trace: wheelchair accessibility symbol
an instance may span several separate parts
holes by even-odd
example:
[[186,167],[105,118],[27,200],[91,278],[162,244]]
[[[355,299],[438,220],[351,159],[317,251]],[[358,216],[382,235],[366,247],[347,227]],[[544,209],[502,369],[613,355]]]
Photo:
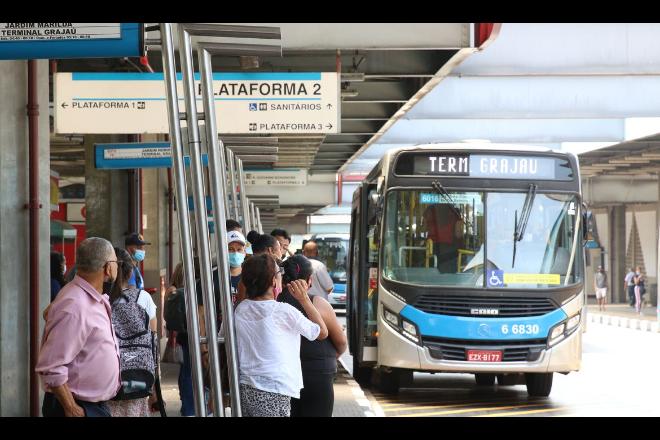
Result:
[[503,287],[504,283],[503,278],[504,278],[504,274],[503,270],[489,270],[487,273],[487,279],[488,287]]
[[257,111],[257,103],[249,103],[249,111]]

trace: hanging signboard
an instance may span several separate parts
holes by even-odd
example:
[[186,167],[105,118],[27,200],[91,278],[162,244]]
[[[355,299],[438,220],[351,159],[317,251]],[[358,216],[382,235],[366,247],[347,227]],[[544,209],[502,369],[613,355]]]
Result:
[[[325,73],[255,72],[251,73],[215,73],[213,85],[218,131],[223,134],[323,134],[340,132],[340,98],[339,77],[337,73]],[[55,133],[125,134],[136,133],[169,133],[165,87],[162,73],[57,73],[55,80]],[[196,84],[198,111],[201,111],[202,103],[200,91],[199,75],[196,75]],[[177,83],[179,96],[183,97],[183,85],[179,74]],[[183,100],[180,98],[180,111],[185,112]]]
[[307,171],[303,169],[281,169],[277,170],[244,170],[246,186],[256,185],[265,186],[307,186]]
[[[148,168],[168,168],[172,167],[171,146],[168,142],[144,142],[142,143],[126,143],[104,144],[95,144],[95,168],[100,169],[125,169]],[[202,154],[202,166],[208,166],[208,158],[206,154]],[[190,158],[184,155],[184,166],[188,167],[190,164]]]
[[32,59],[98,58],[140,56],[144,55],[144,26],[140,23],[34,23],[22,22],[20,23],[0,23],[0,59],[7,60]]

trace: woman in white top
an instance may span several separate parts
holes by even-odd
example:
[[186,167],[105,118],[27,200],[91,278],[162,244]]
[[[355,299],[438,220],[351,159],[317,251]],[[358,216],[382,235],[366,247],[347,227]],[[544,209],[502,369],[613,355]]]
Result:
[[[149,397],[140,398],[128,400],[111,400],[106,402],[110,410],[112,417],[150,417],[150,405],[155,402],[155,392]],[[132,274],[133,268],[131,257],[127,251],[123,249],[115,247],[115,252],[117,256],[118,270],[117,278],[110,294],[110,304],[126,302],[125,298],[121,296],[122,292],[129,289],[128,282]],[[157,328],[156,305],[148,292],[141,290],[136,303],[146,310],[149,320],[149,326],[151,330],[155,332]]]
[[236,307],[235,320],[239,365],[241,401],[243,416],[252,417],[289,417],[291,408],[290,397],[299,398],[303,383],[300,359],[300,335],[310,340],[324,340],[328,335],[328,330],[320,314],[307,295],[307,286],[304,280],[297,280],[287,285],[288,289],[301,304],[309,319],[291,305],[275,301],[277,286],[281,285],[281,272],[273,257],[267,254],[250,257],[243,265],[242,281],[245,286],[247,298]]

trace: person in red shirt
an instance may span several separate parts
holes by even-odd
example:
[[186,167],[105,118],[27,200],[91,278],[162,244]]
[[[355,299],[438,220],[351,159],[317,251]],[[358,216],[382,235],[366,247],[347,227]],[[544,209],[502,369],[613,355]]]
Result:
[[458,249],[462,246],[463,238],[463,222],[460,216],[447,204],[433,204],[426,209],[423,216],[425,225],[428,232],[427,239],[433,240],[434,246],[434,252],[438,261],[437,265],[439,270],[446,273],[456,273],[458,260]]

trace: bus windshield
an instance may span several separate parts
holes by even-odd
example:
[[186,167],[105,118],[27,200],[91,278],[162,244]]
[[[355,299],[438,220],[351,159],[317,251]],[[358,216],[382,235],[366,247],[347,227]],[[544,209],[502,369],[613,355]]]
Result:
[[[494,289],[499,288],[527,289],[550,288],[580,282],[583,276],[581,255],[575,233],[576,220],[578,216],[578,201],[574,195],[540,193],[531,198],[527,193],[441,191],[429,188],[428,190],[396,190],[388,192],[383,247],[383,276],[389,280],[422,285],[453,286]],[[524,225],[520,225],[522,212],[527,210]],[[514,240],[516,230],[523,233]]]
[[318,237],[313,240],[317,243],[318,249],[318,259],[323,262],[326,266],[329,274],[335,284],[345,284],[347,279],[347,270],[346,266],[347,262],[348,238],[330,237],[320,238]]

